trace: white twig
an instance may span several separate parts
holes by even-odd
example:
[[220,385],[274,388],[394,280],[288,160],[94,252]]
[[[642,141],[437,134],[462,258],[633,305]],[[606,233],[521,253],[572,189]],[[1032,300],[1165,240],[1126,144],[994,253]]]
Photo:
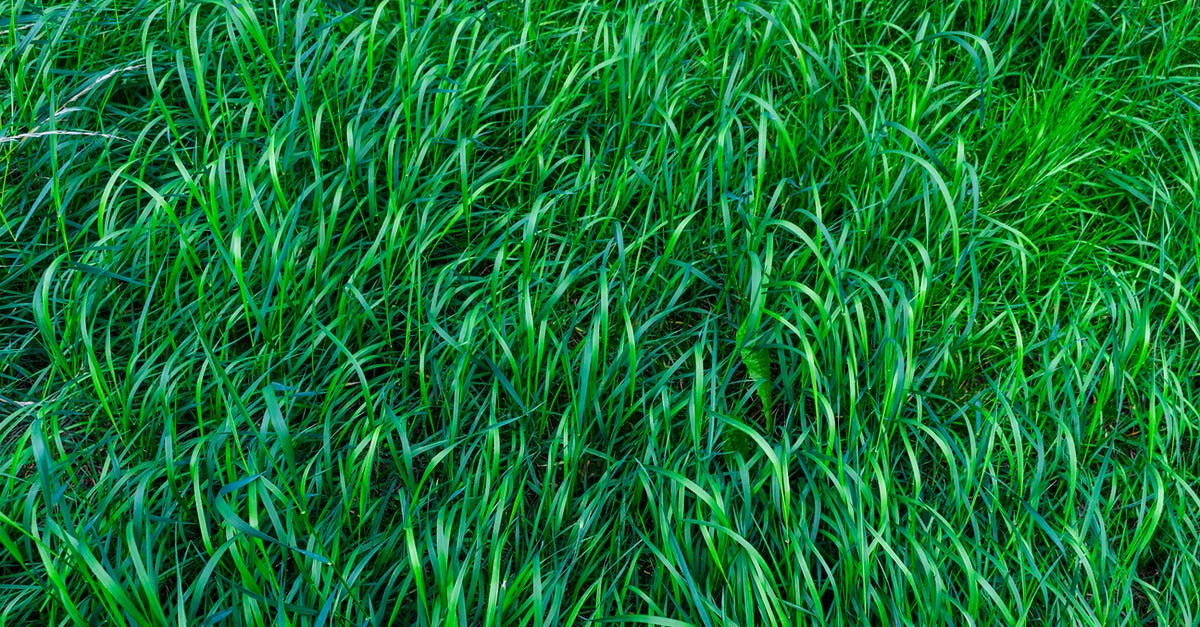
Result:
[[7,143],[48,136],[77,136],[100,137],[128,142],[131,140],[125,138],[109,134],[87,131],[54,130],[44,131],[39,130],[52,120],[56,120],[60,117],[78,110],[70,105],[92,91],[105,81],[121,73],[142,68],[144,64],[140,63],[112,70],[97,78],[70,98],[55,112],[41,121],[28,132],[10,136],[0,136],[0,143]]
[[92,84],[84,88],[77,93],[65,102],[60,109],[47,119],[43,120],[41,124],[45,124],[51,119],[55,119],[60,116],[71,111],[68,108],[71,104],[93,90],[106,80],[118,74],[128,71],[139,69],[144,65],[139,63],[122,68],[112,70],[96,79]]
[[110,134],[85,131],[51,130],[53,131],[37,131],[19,134],[12,136],[0,136],[0,143],[21,141],[27,139],[56,135],[101,137],[128,142],[131,141],[125,138]]

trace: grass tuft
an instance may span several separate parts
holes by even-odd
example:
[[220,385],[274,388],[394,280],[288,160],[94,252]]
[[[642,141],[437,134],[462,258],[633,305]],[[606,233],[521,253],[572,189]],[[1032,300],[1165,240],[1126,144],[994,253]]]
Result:
[[1182,625],[1197,623],[1200,395],[1200,5],[1194,0],[963,3],[652,0],[647,3],[305,0],[16,3],[0,16],[0,624],[585,625],[1005,624]]

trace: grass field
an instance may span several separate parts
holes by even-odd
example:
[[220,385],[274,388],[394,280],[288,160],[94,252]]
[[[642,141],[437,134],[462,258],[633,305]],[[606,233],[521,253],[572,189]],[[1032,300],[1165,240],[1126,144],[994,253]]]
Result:
[[0,24],[0,625],[884,625],[1197,625],[1200,610],[1200,1],[1021,1],[432,0],[201,0],[9,2]]

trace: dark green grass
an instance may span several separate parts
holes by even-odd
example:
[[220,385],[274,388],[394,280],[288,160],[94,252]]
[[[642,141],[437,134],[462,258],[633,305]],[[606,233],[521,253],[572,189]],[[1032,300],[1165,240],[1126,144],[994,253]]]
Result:
[[16,0],[0,16],[0,624],[651,625],[968,624],[1188,625],[1199,621],[1200,215],[1200,3],[1164,2],[575,2],[93,1],[46,5]]

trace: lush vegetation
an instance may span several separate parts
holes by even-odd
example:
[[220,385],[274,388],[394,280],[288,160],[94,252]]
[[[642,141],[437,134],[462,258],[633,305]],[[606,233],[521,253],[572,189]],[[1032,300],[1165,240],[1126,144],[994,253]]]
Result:
[[1184,625],[1199,622],[1200,426],[1200,2],[1127,2],[577,1],[91,0],[49,5],[13,0],[0,20],[0,624],[220,624],[649,625],[978,624]]

